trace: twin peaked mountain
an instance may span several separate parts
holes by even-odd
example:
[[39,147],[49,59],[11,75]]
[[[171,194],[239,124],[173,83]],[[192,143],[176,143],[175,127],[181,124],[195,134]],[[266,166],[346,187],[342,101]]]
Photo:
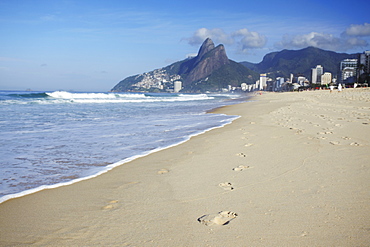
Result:
[[255,83],[259,76],[257,73],[238,63],[228,59],[223,45],[221,44],[216,47],[211,39],[207,38],[203,43],[199,50],[197,56],[192,58],[183,60],[172,64],[166,67],[142,74],[128,77],[118,83],[111,91],[117,92],[138,91],[158,92],[165,91],[173,87],[175,81],[181,81],[183,88],[181,92],[193,92],[191,93],[212,91],[213,92],[219,91],[223,88],[227,88],[229,85],[237,87],[244,83],[250,84]]
[[311,69],[317,65],[323,65],[325,72],[331,72],[335,78],[339,78],[341,73],[339,63],[345,59],[358,58],[358,53],[353,54],[339,53],[328,51],[313,47],[309,47],[299,50],[284,50],[267,54],[260,63],[255,64],[247,62],[238,63],[228,59],[223,45],[215,46],[211,39],[207,38],[203,43],[196,57],[174,63],[166,67],[142,74],[129,77],[118,83],[111,91],[121,92],[130,91],[159,92],[173,88],[176,81],[181,81],[183,88],[181,92],[218,92],[230,85],[234,87],[240,87],[241,83],[254,84],[259,78],[259,73],[266,73],[272,78],[280,77],[289,78],[291,73],[295,75],[302,75],[307,78],[311,78]]

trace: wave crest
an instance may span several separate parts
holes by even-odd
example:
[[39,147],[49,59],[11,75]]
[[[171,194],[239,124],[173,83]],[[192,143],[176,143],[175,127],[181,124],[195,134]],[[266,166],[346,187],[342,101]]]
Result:
[[57,91],[52,92],[39,92],[29,93],[23,92],[6,95],[8,97],[0,99],[0,104],[50,104],[73,103],[123,103],[168,102],[180,102],[204,100],[208,100],[215,99],[216,96],[204,94],[181,94],[159,93],[158,94],[152,93],[124,93],[102,92],[77,92]]

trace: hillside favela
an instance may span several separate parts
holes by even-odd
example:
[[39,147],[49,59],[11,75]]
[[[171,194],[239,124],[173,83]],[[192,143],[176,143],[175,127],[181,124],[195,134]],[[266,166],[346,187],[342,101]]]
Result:
[[260,63],[236,62],[228,59],[225,49],[222,44],[215,46],[211,39],[207,38],[201,46],[197,55],[156,70],[128,77],[118,83],[111,91],[116,92],[168,92],[199,93],[222,92],[249,92],[257,90],[270,91],[286,91],[320,89],[326,89],[330,86],[341,87],[367,87],[370,77],[370,51],[354,54],[338,53],[313,47],[309,47],[299,50],[284,50],[267,54]]

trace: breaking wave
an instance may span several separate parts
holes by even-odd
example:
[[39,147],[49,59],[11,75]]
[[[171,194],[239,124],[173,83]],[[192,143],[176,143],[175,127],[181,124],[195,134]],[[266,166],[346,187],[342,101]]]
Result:
[[1,99],[0,104],[49,104],[72,103],[131,103],[154,102],[177,102],[184,101],[207,100],[214,99],[214,97],[206,94],[187,94],[149,93],[146,94],[142,93],[91,93],[83,92],[81,93],[77,92],[57,91],[52,92],[26,92],[4,95],[6,96]]

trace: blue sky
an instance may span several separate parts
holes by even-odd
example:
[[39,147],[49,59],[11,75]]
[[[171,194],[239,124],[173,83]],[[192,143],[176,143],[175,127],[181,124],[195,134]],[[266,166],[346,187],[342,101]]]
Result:
[[197,52],[205,38],[209,37],[217,44],[224,44],[228,57],[235,61],[260,62],[265,54],[284,49],[300,49],[309,46],[315,46],[323,49],[349,53],[362,52],[370,49],[370,18],[368,12],[370,8],[370,1],[364,0],[344,1],[340,0],[282,1],[270,0],[250,1],[246,0],[212,1],[137,0],[133,1],[106,0],[102,1],[90,0],[0,0],[0,90],[22,90],[29,89],[40,90],[108,91],[121,80],[126,77],[166,66]]

